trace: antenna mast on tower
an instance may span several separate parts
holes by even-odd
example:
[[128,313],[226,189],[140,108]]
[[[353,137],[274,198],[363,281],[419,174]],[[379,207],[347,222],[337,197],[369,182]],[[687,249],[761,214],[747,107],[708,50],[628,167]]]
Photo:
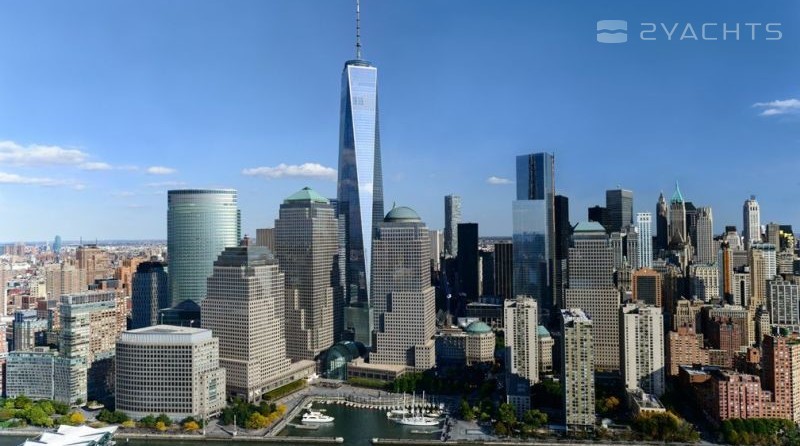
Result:
[[361,53],[360,32],[360,0],[356,0],[356,59],[361,61]]

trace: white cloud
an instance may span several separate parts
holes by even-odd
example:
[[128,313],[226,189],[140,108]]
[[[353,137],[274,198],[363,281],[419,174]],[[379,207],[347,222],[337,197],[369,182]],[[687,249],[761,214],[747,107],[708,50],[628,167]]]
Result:
[[753,107],[762,109],[760,116],[772,116],[790,114],[796,114],[800,113],[800,99],[793,99],[780,100],[776,100],[768,102],[761,102],[753,104]]
[[187,183],[180,181],[165,181],[163,182],[158,182],[148,183],[144,185],[147,187],[155,188],[170,187],[176,187],[185,185]]
[[512,184],[512,181],[506,178],[499,177],[495,176],[491,176],[485,181],[489,184],[494,185],[503,185]]
[[147,170],[146,170],[148,174],[157,175],[166,175],[171,174],[176,172],[176,169],[162,166],[154,166],[147,168]]
[[242,174],[250,176],[259,176],[271,179],[276,179],[290,177],[322,179],[336,181],[336,170],[317,163],[306,163],[299,165],[289,165],[282,163],[274,167],[260,167],[243,169]]
[[103,162],[88,162],[80,165],[79,168],[83,170],[94,171],[112,170],[112,166],[110,164]]
[[85,185],[73,182],[72,180],[61,180],[43,177],[27,177],[12,173],[0,172],[0,184],[34,185],[39,186],[53,187],[64,186],[70,187],[76,190],[81,190],[85,189]]
[[57,146],[50,146],[33,144],[26,146],[10,141],[0,141],[0,163],[15,165],[75,165],[83,163],[89,154],[76,149],[67,149]]

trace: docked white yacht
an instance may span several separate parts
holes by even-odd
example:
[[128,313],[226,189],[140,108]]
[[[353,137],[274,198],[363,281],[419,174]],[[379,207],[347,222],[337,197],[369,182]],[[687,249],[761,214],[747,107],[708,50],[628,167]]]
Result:
[[307,413],[303,414],[301,421],[304,423],[330,423],[334,421],[334,417],[329,416],[321,412],[315,411],[309,409]]

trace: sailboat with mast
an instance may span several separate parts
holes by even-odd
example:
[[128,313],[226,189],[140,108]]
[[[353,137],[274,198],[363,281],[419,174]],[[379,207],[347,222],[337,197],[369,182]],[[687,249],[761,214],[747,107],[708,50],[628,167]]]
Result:
[[399,418],[394,418],[394,421],[401,425],[416,426],[438,426],[440,423],[440,419],[426,416],[423,411],[423,407],[425,402],[424,393],[423,394],[423,404],[419,407],[416,406],[415,398],[415,394],[412,394],[412,399],[411,412],[410,416],[406,415]]

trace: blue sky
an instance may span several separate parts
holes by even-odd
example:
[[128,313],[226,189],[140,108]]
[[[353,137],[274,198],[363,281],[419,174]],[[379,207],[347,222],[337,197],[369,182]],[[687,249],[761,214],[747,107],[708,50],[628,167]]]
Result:
[[[677,178],[688,201],[713,207],[717,231],[727,224],[741,225],[742,202],[755,193],[762,207],[762,224],[771,221],[799,225],[800,105],[800,4],[792,1],[616,1],[364,0],[362,6],[363,55],[379,68],[379,92],[386,202],[413,206],[432,229],[443,226],[443,196],[449,192],[463,196],[463,220],[479,222],[481,235],[510,235],[514,187],[501,179],[514,181],[514,155],[548,150],[556,154],[556,189],[570,198],[572,223],[585,219],[587,206],[604,203],[604,190],[621,186],[633,190],[635,211],[654,211],[658,192],[670,196]],[[56,233],[67,239],[166,237],[166,189],[177,187],[232,187],[239,190],[244,232],[272,225],[281,200],[307,184],[328,196],[335,196],[340,78],[343,62],[354,55],[354,0],[187,1],[7,1],[0,6],[0,241],[51,239]],[[702,23],[740,23],[740,40],[678,40],[688,22],[699,36]],[[596,21],[621,18],[629,22],[627,44],[604,44],[596,42]],[[641,41],[638,34],[645,22],[678,27],[671,41],[659,27],[655,41]],[[753,41],[746,23],[778,23],[783,39],[769,41],[761,24]],[[243,174],[259,166],[274,176]],[[719,34],[719,26],[710,25],[708,38]]]

